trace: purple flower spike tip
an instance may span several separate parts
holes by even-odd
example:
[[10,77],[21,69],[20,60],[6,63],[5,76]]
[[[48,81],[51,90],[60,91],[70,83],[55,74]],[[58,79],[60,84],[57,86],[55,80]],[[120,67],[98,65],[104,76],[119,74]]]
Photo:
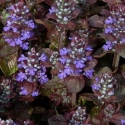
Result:
[[121,121],[122,125],[125,125],[125,120],[122,119]]

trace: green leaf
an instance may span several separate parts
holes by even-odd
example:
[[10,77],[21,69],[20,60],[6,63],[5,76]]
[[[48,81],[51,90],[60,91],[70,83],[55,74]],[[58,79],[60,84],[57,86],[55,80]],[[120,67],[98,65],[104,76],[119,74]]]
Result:
[[81,97],[78,99],[78,104],[82,106],[84,106],[86,102],[86,100]]
[[97,115],[98,115],[100,108],[99,106],[94,106],[96,107],[93,107],[90,113],[90,115],[91,119]]
[[54,92],[50,89],[42,88],[40,88],[39,91],[40,94],[44,96],[48,96],[47,97]]
[[18,53],[17,52],[13,54],[4,58],[0,58],[0,67],[2,71],[5,75],[11,75],[17,71],[18,69],[17,65],[17,61]]
[[10,71],[7,63],[5,59],[4,58],[0,58],[0,67],[2,71],[5,75],[9,75],[10,73]]
[[101,107],[102,104],[100,100],[98,100],[98,99],[94,94],[88,93],[83,93],[85,94],[81,94],[80,97],[81,98],[82,98],[88,101],[93,101],[93,103],[97,104],[95,105],[100,105]]
[[50,96],[54,91],[54,89],[57,89],[55,90],[64,88],[65,84],[64,86],[62,79],[61,81],[58,77],[54,77],[52,80],[48,81],[45,85],[41,87],[39,91],[41,92],[39,93],[45,96]]
[[4,25],[5,24],[8,17],[9,17],[9,12],[8,14],[7,10],[3,10],[1,14],[1,21]]
[[6,57],[13,54],[18,51],[19,47],[20,46],[14,46],[16,47],[9,46],[9,45],[7,42],[6,43],[2,37],[2,35],[0,35],[0,57]]
[[34,107],[33,110],[33,114],[41,114],[46,112],[45,108],[41,107]]

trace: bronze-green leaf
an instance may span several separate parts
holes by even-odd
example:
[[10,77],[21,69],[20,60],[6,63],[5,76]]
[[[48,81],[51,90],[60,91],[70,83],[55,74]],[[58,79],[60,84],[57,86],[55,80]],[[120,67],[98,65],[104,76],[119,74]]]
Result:
[[103,105],[102,104],[100,100],[98,100],[97,96],[94,95],[96,94],[88,93],[83,93],[85,94],[81,94],[80,97],[81,98],[82,98],[88,101],[94,101],[92,102],[99,106]]

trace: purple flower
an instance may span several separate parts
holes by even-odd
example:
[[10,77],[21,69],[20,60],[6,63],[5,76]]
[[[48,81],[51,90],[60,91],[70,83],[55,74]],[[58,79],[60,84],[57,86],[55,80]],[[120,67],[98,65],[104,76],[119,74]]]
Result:
[[20,95],[28,95],[28,91],[25,89],[27,88],[21,87],[21,90]]
[[14,6],[13,5],[7,8],[5,9],[11,10],[15,10]]
[[105,30],[106,35],[108,33],[112,33],[113,32],[113,28],[110,26],[108,26]]
[[11,27],[4,27],[3,30],[6,31],[10,30]]
[[30,21],[26,21],[25,24],[29,25],[27,26],[31,28],[35,28],[35,26],[33,20],[28,20]]
[[18,62],[19,62],[29,59],[23,55],[25,54],[22,54],[20,58],[19,57]]
[[92,60],[92,56],[87,56],[87,60]]
[[42,71],[39,75],[40,79],[39,80],[41,84],[48,82],[48,80],[47,75],[43,72]]
[[66,77],[66,73],[61,70],[59,70],[59,72],[58,76],[60,79],[64,79]]
[[92,69],[90,70],[85,70],[84,74],[82,74],[89,78],[92,78],[93,76],[93,74],[94,70]]
[[29,43],[27,42],[24,43],[20,45],[24,50],[28,50],[29,46],[28,47]]
[[95,78],[96,82],[99,82],[99,78],[97,77]]
[[72,37],[67,38],[70,40],[72,40]]
[[100,85],[94,84],[92,86],[93,91],[94,90],[98,90],[102,87]]
[[22,37],[20,38],[23,40],[29,39],[31,36],[31,32],[29,31],[23,31],[21,34]]
[[37,70],[37,69],[33,67],[30,67],[26,69],[26,71],[29,75],[34,76]]
[[124,38],[120,41],[123,43],[125,43],[125,39]]
[[76,68],[84,68],[85,67],[85,63],[84,65],[85,61],[83,60],[78,60],[78,59],[73,62],[75,64]]
[[88,45],[85,49],[85,50],[92,51],[93,49],[89,46]]
[[[7,22],[7,26],[11,28],[11,26],[13,23],[13,21],[8,19]],[[14,18],[15,18],[15,17],[14,16]]]
[[11,41],[13,40],[5,37],[4,37],[6,42],[9,43],[13,42]]
[[22,44],[22,40],[19,38],[18,38],[14,39],[14,40],[17,45],[21,45]]
[[61,56],[66,55],[69,51],[70,53],[70,50],[66,48],[61,48],[63,49],[59,49],[61,50],[59,51]]
[[46,72],[46,67],[42,66],[41,65],[41,70],[44,72]]
[[11,27],[13,30],[13,32],[17,32],[17,28],[13,27]]
[[31,95],[34,97],[39,95],[38,91],[35,91],[34,93],[33,91]]
[[8,42],[10,46],[15,46],[15,42],[11,39],[9,40],[12,42]]
[[23,68],[23,65],[21,64],[19,64],[17,65],[19,69]]
[[115,21],[114,20],[113,18],[109,16],[105,21],[105,24],[111,24]]
[[60,60],[59,61],[63,64],[67,63],[66,62],[66,58],[62,57],[58,59]]
[[51,7],[51,9],[49,9],[49,13],[51,14],[57,11],[55,9],[54,7]]
[[25,73],[21,72],[19,73],[18,74],[18,75],[16,79],[17,81],[21,81],[22,83],[22,81],[27,79],[27,75],[26,77]]
[[43,62],[47,60],[47,58],[45,54],[42,54],[39,58],[39,60],[43,61]]
[[79,75],[82,71],[82,69],[77,70],[73,71],[75,72],[75,74]]
[[102,48],[106,51],[111,50],[113,46],[113,45],[114,44],[109,41],[107,41],[105,45],[104,44]]
[[[6,33],[5,34],[5,38],[4,36],[5,41],[9,43],[10,46],[14,46],[18,45],[24,49],[25,50],[26,50],[30,47],[28,47],[28,43],[25,43],[25,39],[26,40],[32,37],[33,37],[34,34],[33,33],[29,28],[33,28],[31,29],[35,28],[35,26],[33,20],[29,20],[28,21],[29,17],[30,14],[28,13],[29,11],[28,7],[24,5],[24,3],[23,2],[19,3],[21,2],[18,3],[13,5],[6,9],[11,10],[15,11],[13,12],[15,13],[11,13],[11,11],[8,12],[10,12],[8,17],[6,23],[5,27],[3,28],[5,32],[10,31],[10,32],[15,34],[16,32],[18,33],[17,38],[13,39],[10,39]],[[16,22],[18,22],[20,26],[19,27],[15,27],[16,24],[17,26]],[[20,13],[18,12],[24,12],[22,13],[18,14]],[[26,15],[28,16],[25,16]]]
[[65,65],[64,73],[68,75],[73,74],[74,73],[73,69],[70,68],[72,67],[66,66]]
[[125,120],[122,119],[121,121],[122,125],[124,125],[125,121]]

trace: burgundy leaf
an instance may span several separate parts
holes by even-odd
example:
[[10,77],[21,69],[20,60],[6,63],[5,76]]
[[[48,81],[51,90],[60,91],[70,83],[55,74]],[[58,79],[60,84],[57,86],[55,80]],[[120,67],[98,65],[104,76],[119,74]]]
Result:
[[64,83],[65,83],[68,90],[72,93],[77,93],[81,91],[83,89],[85,82],[84,78],[82,76],[72,75],[73,76],[68,76],[64,79]]
[[100,100],[99,101],[95,94],[87,93],[83,93],[85,94],[81,94],[80,97],[84,99],[89,101],[93,101],[96,105],[101,106],[102,104]]
[[114,48],[117,53],[122,57],[125,58],[125,45],[121,44],[123,45],[116,44]]
[[31,95],[27,95],[25,96],[20,96],[19,99],[21,101],[29,102],[33,102],[34,100],[34,99]]
[[101,28],[105,27],[104,26],[104,20],[106,20],[102,17],[97,16],[99,15],[96,15],[92,16],[88,19],[90,26]]
[[67,123],[67,122],[64,117],[65,116],[60,115],[62,114],[56,114],[58,115],[54,115],[51,119],[50,117],[48,120],[49,125],[69,125],[69,123]]
[[83,69],[86,70],[90,70],[94,68],[97,64],[97,60],[96,59],[92,59],[94,60],[87,62],[87,64],[85,68]]
[[87,1],[89,4],[90,5],[94,4],[97,0],[87,0]]
[[72,15],[71,19],[72,19],[78,16],[80,12],[80,10],[79,9],[75,9],[72,13]]
[[109,16],[110,12],[110,11],[106,9],[102,9],[100,12],[100,14],[105,15],[107,18]]

